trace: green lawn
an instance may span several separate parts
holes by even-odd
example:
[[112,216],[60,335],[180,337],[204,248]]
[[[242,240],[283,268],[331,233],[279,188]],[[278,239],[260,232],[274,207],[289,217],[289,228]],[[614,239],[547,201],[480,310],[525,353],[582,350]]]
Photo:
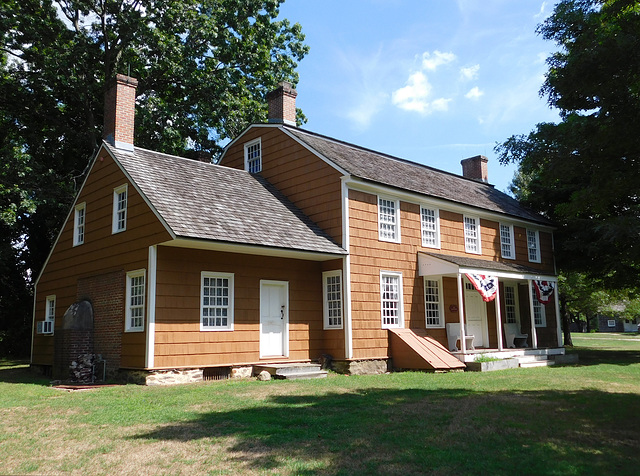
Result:
[[640,439],[640,336],[583,334],[573,336],[581,362],[578,366],[520,369],[483,373],[426,374],[413,372],[361,377],[331,375],[328,379],[307,381],[227,381],[168,387],[116,386],[87,391],[66,392],[48,387],[48,382],[30,374],[22,367],[0,361],[0,474],[278,474],[303,475],[326,474],[556,474],[560,475],[605,474],[638,474]]

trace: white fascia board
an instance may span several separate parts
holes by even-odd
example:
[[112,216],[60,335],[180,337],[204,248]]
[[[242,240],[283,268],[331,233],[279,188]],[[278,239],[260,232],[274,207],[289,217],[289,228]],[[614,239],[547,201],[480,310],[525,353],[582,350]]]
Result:
[[491,276],[495,276],[501,278],[517,280],[532,280],[557,281],[557,276],[541,275],[512,272],[498,271],[489,269],[469,268],[459,267],[459,273],[464,274],[485,274],[490,273]]
[[163,246],[183,248],[204,250],[253,255],[297,259],[311,261],[327,261],[339,258],[343,258],[346,254],[334,253],[329,253],[290,249],[278,248],[266,246],[203,240],[184,238],[178,238],[158,244]]
[[384,194],[396,197],[403,201],[416,204],[422,204],[432,206],[442,210],[454,212],[462,214],[470,214],[485,219],[497,222],[517,224],[521,226],[552,232],[554,227],[515,217],[511,215],[494,212],[478,207],[467,205],[458,204],[448,200],[428,196],[415,192],[407,191],[392,187],[361,179],[352,176],[346,181],[349,188],[356,190],[374,194]]

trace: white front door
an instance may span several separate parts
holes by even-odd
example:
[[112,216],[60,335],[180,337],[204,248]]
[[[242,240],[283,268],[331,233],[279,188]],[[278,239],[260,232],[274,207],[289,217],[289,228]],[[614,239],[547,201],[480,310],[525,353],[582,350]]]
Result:
[[260,283],[260,357],[279,356],[288,356],[288,282],[262,280]]
[[465,313],[466,335],[474,335],[474,347],[484,347],[488,346],[487,323],[487,317],[486,304],[483,300],[479,292],[474,288],[472,284],[465,279]]

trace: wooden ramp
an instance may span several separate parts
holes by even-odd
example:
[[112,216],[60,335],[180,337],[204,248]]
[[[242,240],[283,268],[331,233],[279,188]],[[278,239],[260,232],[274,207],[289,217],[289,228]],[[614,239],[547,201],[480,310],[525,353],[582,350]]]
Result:
[[440,343],[427,335],[425,330],[421,329],[389,329],[391,355],[394,368],[404,369],[427,370],[450,370],[465,369],[466,365],[454,356]]

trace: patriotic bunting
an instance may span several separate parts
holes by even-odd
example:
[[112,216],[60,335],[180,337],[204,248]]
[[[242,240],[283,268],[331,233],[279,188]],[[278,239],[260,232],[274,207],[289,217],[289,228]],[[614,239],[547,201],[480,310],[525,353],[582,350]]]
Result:
[[548,304],[554,291],[554,283],[551,281],[544,281],[534,280],[534,285],[538,301],[543,304]]
[[498,278],[494,276],[483,275],[475,274],[465,274],[466,276],[475,288],[481,295],[484,302],[489,302],[495,299],[498,288]]

